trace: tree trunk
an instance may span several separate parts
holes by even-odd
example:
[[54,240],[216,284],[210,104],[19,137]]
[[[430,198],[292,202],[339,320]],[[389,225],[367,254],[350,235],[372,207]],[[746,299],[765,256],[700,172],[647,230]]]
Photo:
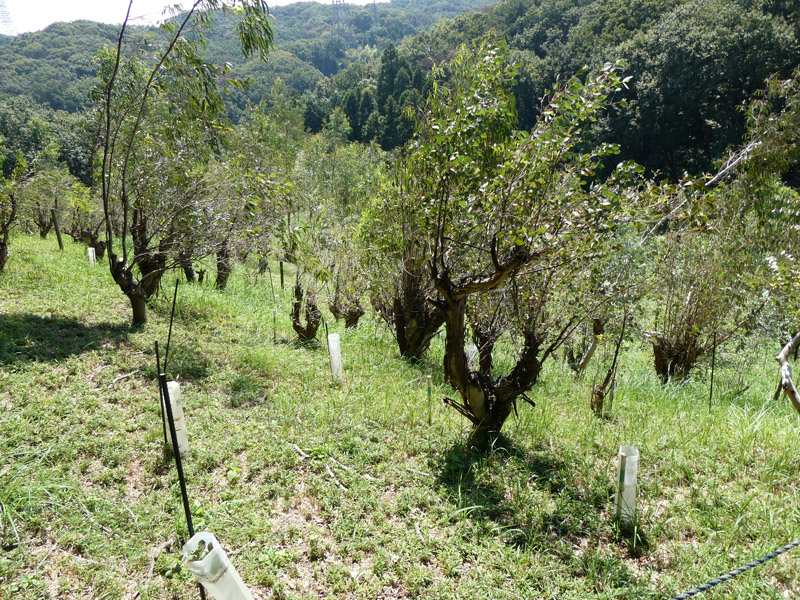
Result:
[[604,332],[604,326],[602,320],[598,318],[594,318],[592,328],[593,326],[592,338],[589,345],[576,368],[576,374],[580,375],[585,371],[593,356]]
[[337,305],[335,303],[328,306],[330,310],[336,320],[344,319],[346,328],[351,329],[356,328],[360,319],[365,313],[363,307],[358,303],[348,306]]
[[401,277],[390,306],[384,299],[373,298],[372,303],[374,307],[394,333],[401,356],[414,361],[420,361],[443,324],[445,319],[443,310],[430,301],[423,286],[426,276],[407,259],[401,267]]
[[177,257],[177,261],[181,268],[188,282],[195,282],[197,279],[197,274],[194,269],[190,254],[187,252],[180,252]]
[[216,252],[217,276],[215,283],[215,287],[219,290],[225,290],[231,273],[230,254],[227,244],[223,243]]
[[321,323],[321,313],[318,308],[313,294],[308,294],[306,298],[305,307],[306,326],[301,323],[301,310],[303,303],[303,290],[298,280],[295,286],[294,292],[295,298],[291,313],[293,328],[298,335],[299,339],[304,342],[310,342],[315,338],[319,327]]
[[138,283],[138,287],[143,295],[145,301],[152,297],[159,288],[161,280],[165,272],[165,257],[162,256],[153,261],[147,261],[146,265],[143,265],[142,262],[137,263],[142,274],[142,278]]
[[345,323],[345,327],[349,329],[356,328],[360,319],[365,313],[358,298],[350,297],[344,297],[339,284],[335,289],[333,302],[328,307],[336,320],[344,319]]
[[132,270],[123,260],[118,258],[112,251],[109,251],[109,266],[112,277],[119,287],[122,292],[127,296],[131,303],[133,315],[133,325],[142,325],[147,322],[146,303],[149,298],[144,287],[134,278]]
[[266,273],[268,269],[268,257],[266,256],[259,257],[258,270],[258,274],[262,275]]
[[46,208],[42,209],[38,203],[36,206],[36,211],[33,216],[33,219],[39,231],[40,239],[46,239],[49,232],[53,226],[52,218],[50,213]]
[[671,343],[663,337],[659,336],[651,339],[654,355],[654,366],[657,374],[664,384],[671,379],[678,380],[684,379],[695,365],[702,352],[697,339],[693,337],[684,339],[677,343]]
[[483,365],[480,372],[470,370],[465,352],[466,330],[465,321],[466,297],[458,298],[439,288],[445,299],[444,307],[446,335],[444,365],[445,378],[460,394],[461,402],[445,399],[445,403],[453,407],[473,423],[473,441],[480,444],[491,443],[498,435],[511,412],[516,410],[516,401],[521,396],[532,404],[525,394],[537,380],[541,370],[540,343],[534,332],[524,332],[524,347],[513,370],[507,375],[496,380],[491,376],[491,353],[487,347],[486,356],[481,355]]
[[4,241],[0,241],[0,272],[3,272],[9,258],[10,254],[7,243],[4,239]]
[[445,378],[461,396],[462,402],[460,406],[452,401],[450,403],[473,423],[475,429],[489,429],[499,432],[507,415],[503,416],[497,411],[492,409],[497,403],[492,401],[493,386],[490,378],[470,369],[465,351],[466,323],[466,297],[457,299],[445,294],[445,305],[444,312],[446,337],[443,364]]
[[96,258],[99,260],[104,258],[106,247],[106,243],[102,241],[96,240],[91,245],[95,250]]
[[396,337],[401,356],[417,361],[421,360],[433,339],[445,321],[444,311],[429,304],[426,298],[422,297],[409,303],[400,298],[394,298],[392,316]]
[[774,359],[779,363],[781,375],[780,387],[788,398],[797,412],[800,413],[800,396],[793,382],[791,366],[789,362],[789,358],[793,352],[796,354],[800,345],[800,333],[797,333]]
[[103,258],[105,254],[106,243],[99,240],[97,232],[93,233],[91,230],[87,229],[81,232],[80,235],[84,242],[87,246],[95,249],[95,253],[98,260]]
[[495,331],[482,327],[480,324],[473,321],[472,324],[474,342],[479,354],[478,365],[480,373],[487,376],[491,376],[493,364],[493,350],[496,342],[503,331]]
[[141,294],[134,293],[127,296],[131,303],[133,315],[133,325],[144,325],[147,320],[147,310],[146,298]]

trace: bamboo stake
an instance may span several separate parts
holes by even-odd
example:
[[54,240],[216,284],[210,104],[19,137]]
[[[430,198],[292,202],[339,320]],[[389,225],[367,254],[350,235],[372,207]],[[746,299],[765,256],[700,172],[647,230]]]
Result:
[[715,364],[715,360],[717,340],[717,332],[715,331],[714,333],[712,351],[711,382],[710,380],[709,406],[709,411],[711,411],[714,385]]
[[427,386],[428,408],[428,425],[431,426],[432,422],[432,377],[429,373],[427,376]]

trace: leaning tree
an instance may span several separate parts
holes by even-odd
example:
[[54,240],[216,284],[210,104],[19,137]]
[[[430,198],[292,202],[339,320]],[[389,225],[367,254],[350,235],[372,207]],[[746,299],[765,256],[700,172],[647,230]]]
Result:
[[160,27],[160,38],[150,36],[135,44],[129,44],[128,23],[132,1],[120,31],[116,48],[101,55],[100,83],[95,95],[104,117],[100,133],[102,148],[102,193],[109,264],[112,277],[131,302],[134,325],[146,322],[146,303],[156,290],[165,270],[179,264],[177,256],[203,238],[199,225],[205,209],[198,202],[205,196],[199,188],[220,134],[221,117],[224,109],[219,81],[228,80],[227,67],[219,68],[204,61],[200,53],[215,11],[232,12],[239,17],[237,29],[245,55],[265,57],[272,45],[272,30],[264,0],[198,0],[176,20],[169,20]]
[[[531,132],[514,131],[516,113],[511,91],[515,74],[503,44],[486,43],[474,51],[463,50],[449,66],[449,82],[435,84],[418,127],[418,134],[402,164],[408,184],[407,200],[418,204],[416,229],[425,233],[429,277],[439,299],[430,298],[444,314],[446,334],[443,373],[460,398],[444,400],[472,422],[477,438],[496,435],[518,402],[537,380],[543,365],[576,326],[598,310],[596,296],[586,287],[593,264],[607,256],[617,241],[616,230],[648,212],[635,184],[640,167],[627,163],[621,164],[606,178],[597,174],[601,159],[617,151],[613,145],[588,146],[583,131],[612,101],[612,95],[626,83],[611,64],[597,72],[571,78],[554,89],[538,123]],[[472,366],[465,353],[467,307],[470,299],[505,287],[513,318],[510,328],[520,348],[514,366],[505,375]],[[481,356],[478,364],[491,365],[489,358]]]
[[0,137],[0,274],[4,269],[10,256],[10,251],[8,245],[11,232],[19,213],[19,190],[27,171],[27,162],[19,151],[16,152],[16,163],[10,178],[4,178],[2,168],[8,154]]

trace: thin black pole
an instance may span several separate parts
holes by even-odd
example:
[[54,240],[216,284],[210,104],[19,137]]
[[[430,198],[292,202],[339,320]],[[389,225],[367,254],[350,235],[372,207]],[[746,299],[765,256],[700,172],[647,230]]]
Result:
[[277,298],[272,277],[271,269],[269,265],[269,258],[267,255],[267,269],[269,276],[270,284],[273,296],[273,298]]
[[609,411],[613,409],[613,403],[616,384],[616,378],[617,360],[620,348],[624,338],[625,331],[627,320],[627,311],[624,315],[620,337],[617,344],[612,364],[612,369],[613,373],[609,393],[609,398],[608,409]]
[[159,382],[165,401],[165,406],[168,420],[176,466],[178,473],[180,487],[185,515],[190,536],[194,536],[194,531],[186,486],[185,477],[183,470],[182,463],[172,409],[167,383],[166,374],[160,372],[159,377]]
[[709,404],[709,411],[711,411],[713,394],[714,383],[715,363],[717,332],[715,331],[714,333],[712,351],[712,356],[711,379],[710,383]]
[[[165,449],[168,443],[166,419],[165,416],[164,399],[160,384],[159,384],[160,407],[161,419],[162,421],[163,437]],[[160,357],[159,352],[159,347],[157,339],[155,342],[155,349],[157,368],[156,372],[157,374],[161,373]]]
[[[172,444],[176,467],[178,474],[183,506],[187,523],[187,526],[190,537],[194,537],[195,533],[192,520],[185,477],[180,452],[168,388],[167,381],[165,373],[160,373],[158,377],[161,391],[165,401],[164,403],[166,410],[169,423],[170,433],[172,437]],[[201,599],[206,600],[205,591],[202,585],[198,582]]]
[[167,371],[167,363],[169,355],[173,326],[176,304],[179,283],[179,279],[176,279],[170,319],[168,338],[165,354],[165,358],[163,368],[163,372],[166,373]]

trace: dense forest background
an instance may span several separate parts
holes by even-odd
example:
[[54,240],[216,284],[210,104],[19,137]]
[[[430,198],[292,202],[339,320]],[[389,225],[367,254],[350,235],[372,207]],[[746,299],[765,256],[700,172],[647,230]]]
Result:
[[[241,58],[231,23],[223,17],[208,38],[205,54],[212,63],[231,63],[233,76],[250,84],[231,88],[226,98],[228,118],[236,124],[251,105],[271,105],[274,85],[280,80],[303,111],[306,129],[318,133],[337,106],[343,110],[350,125],[350,140],[368,142],[376,139],[386,151],[403,144],[413,135],[415,113],[429,90],[429,68],[453,57],[459,47],[490,33],[506,37],[520,74],[515,92],[520,128],[529,129],[538,117],[543,97],[556,81],[608,61],[621,61],[631,80],[619,109],[595,124],[595,138],[623,145],[623,156],[670,178],[708,169],[729,145],[739,142],[745,130],[742,107],[773,73],[785,78],[800,61],[800,3],[787,0],[504,0],[493,5],[479,0],[440,1],[396,0],[373,7],[347,6],[345,25],[335,23],[330,4],[300,3],[273,9],[276,48],[266,63]],[[116,41],[117,26],[82,21],[54,24],[42,31],[0,39],[0,133],[10,151],[3,169],[7,177],[13,171],[17,148],[29,159],[42,150],[45,139],[54,140],[71,172],[88,185],[90,177],[93,103],[90,92],[96,80],[98,50]],[[140,43],[159,33],[153,28],[139,28]]]

